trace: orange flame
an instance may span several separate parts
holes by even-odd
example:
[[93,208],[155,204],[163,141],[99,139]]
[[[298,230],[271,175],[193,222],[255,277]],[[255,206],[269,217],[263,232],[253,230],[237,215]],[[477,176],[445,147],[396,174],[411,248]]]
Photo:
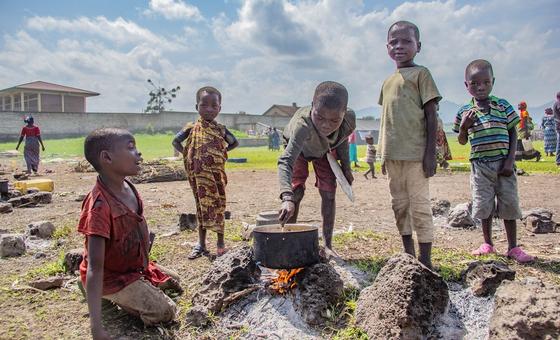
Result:
[[305,268],[297,268],[289,271],[284,269],[277,271],[278,275],[277,277],[272,279],[272,282],[270,286],[271,289],[281,294],[287,293],[290,289],[295,288],[297,284],[293,277]]

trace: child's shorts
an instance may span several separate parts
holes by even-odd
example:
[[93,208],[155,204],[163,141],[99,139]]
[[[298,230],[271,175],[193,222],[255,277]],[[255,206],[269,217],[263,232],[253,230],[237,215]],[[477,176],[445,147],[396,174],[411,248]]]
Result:
[[333,172],[327,159],[326,155],[322,158],[311,161],[307,161],[301,154],[296,160],[293,168],[292,183],[292,189],[294,190],[298,187],[303,187],[305,190],[305,184],[309,174],[308,163],[311,162],[314,169],[316,179],[315,186],[322,191],[331,192],[336,192],[336,177]]
[[498,172],[502,167],[504,160],[492,161],[473,160],[471,163],[471,174],[470,181],[473,199],[472,213],[474,218],[482,219],[486,219],[493,216],[495,210],[499,218],[507,220],[515,220],[522,218],[522,213],[520,209],[517,188],[517,181],[514,168],[514,172],[510,177],[498,176]]

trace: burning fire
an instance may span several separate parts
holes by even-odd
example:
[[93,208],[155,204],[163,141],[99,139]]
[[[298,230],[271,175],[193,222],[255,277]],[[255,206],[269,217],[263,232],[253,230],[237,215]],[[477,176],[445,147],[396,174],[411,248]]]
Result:
[[277,277],[273,278],[270,287],[273,290],[281,294],[285,294],[286,293],[297,285],[293,277],[305,268],[297,268],[289,271],[284,269],[277,271]]

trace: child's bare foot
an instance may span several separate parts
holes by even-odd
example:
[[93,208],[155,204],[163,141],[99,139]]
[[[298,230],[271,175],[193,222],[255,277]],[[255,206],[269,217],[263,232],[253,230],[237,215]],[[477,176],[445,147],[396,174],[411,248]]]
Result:
[[341,259],[340,255],[335,251],[331,248],[327,247],[324,247],[324,254],[327,259],[335,259],[333,260]]
[[219,257],[223,255],[227,252],[227,250],[223,245],[222,247],[218,247],[217,250],[217,257]]
[[[363,175],[367,180],[368,178],[367,173],[364,173]],[[375,178],[375,177],[374,176],[374,178]]]
[[373,179],[377,179],[377,177],[376,176],[372,176]]

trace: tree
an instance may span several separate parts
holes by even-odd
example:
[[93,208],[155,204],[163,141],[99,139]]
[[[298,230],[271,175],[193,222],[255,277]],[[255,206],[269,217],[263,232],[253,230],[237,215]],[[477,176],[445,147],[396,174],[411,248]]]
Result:
[[160,86],[156,86],[151,79],[148,79],[147,82],[152,85],[153,89],[149,93],[150,98],[147,104],[147,106],[144,112],[149,113],[159,113],[165,110],[165,105],[170,104],[175,97],[176,99],[176,93],[180,90],[180,86],[177,86],[168,91],[164,88]]

